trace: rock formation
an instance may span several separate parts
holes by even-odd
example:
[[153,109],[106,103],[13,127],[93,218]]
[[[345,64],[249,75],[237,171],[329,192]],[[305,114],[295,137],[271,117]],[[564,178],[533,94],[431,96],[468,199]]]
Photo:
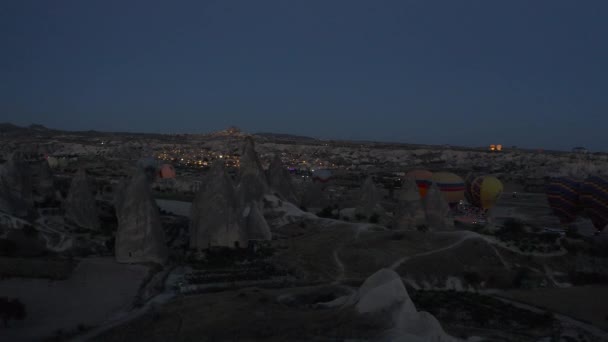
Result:
[[247,247],[250,241],[270,240],[272,236],[268,225],[263,215],[259,201],[247,200],[247,196],[252,193],[237,191],[234,187],[230,178],[226,172],[223,163],[215,163],[209,173],[205,182],[196,197],[192,207],[190,230],[190,248],[202,250],[212,247]]
[[212,167],[205,182],[196,197],[192,207],[190,227],[190,247],[194,249],[206,249],[213,246],[236,247],[246,246],[247,241],[245,235],[241,228],[241,222],[242,218],[239,211],[240,205],[237,195],[231,180],[225,170],[223,163],[215,162]]
[[418,187],[413,179],[406,178],[403,182],[401,188],[397,194],[397,200],[398,202],[395,211],[393,226],[396,229],[413,229],[418,226],[426,224],[426,217],[423,208]]
[[272,235],[269,227],[266,220],[263,215],[259,203],[252,203],[244,207],[243,212],[244,221],[243,224],[244,232],[247,237],[248,241],[268,241],[272,239]]
[[13,154],[5,164],[0,167],[0,210],[4,211],[12,215],[20,217],[24,217],[31,213],[33,206],[32,185],[30,169],[26,163],[22,161],[17,154]]
[[382,269],[365,280],[357,294],[355,308],[358,313],[362,315],[378,316],[385,317],[391,324],[392,328],[382,334],[381,340],[421,342],[425,341],[448,342],[456,342],[456,339],[446,334],[435,317],[426,312],[418,312],[414,304],[411,300],[399,275],[394,271],[387,269]]
[[298,203],[298,198],[290,177],[289,173],[284,167],[278,154],[277,153],[273,159],[269,167],[268,172],[268,177],[270,189],[277,194],[282,199],[292,203]]
[[375,185],[372,178],[368,177],[364,182],[359,193],[358,204],[356,208],[356,214],[364,216],[366,218],[368,218],[375,214],[380,214],[383,212],[383,208],[379,205],[382,198],[382,196],[379,190]]
[[65,215],[66,219],[81,227],[93,230],[98,230],[100,227],[99,213],[96,204],[93,192],[90,185],[85,169],[80,168],[72,180],[68,195],[64,203]]
[[39,164],[38,168],[36,185],[35,186],[35,191],[38,196],[38,200],[42,201],[51,200],[56,198],[55,194],[56,192],[54,185],[53,174],[48,162],[44,161]]
[[425,196],[424,203],[427,225],[432,230],[447,230],[453,227],[453,220],[449,218],[450,209],[448,204],[436,184],[433,183]]
[[152,196],[150,184],[144,171],[139,169],[119,199],[116,208],[118,223],[115,248],[117,262],[128,263],[151,262],[162,264],[167,260],[168,251],[164,232],[161,225],[159,210]]
[[269,192],[269,188],[265,173],[255,149],[254,141],[251,137],[247,137],[245,142],[241,156],[240,161],[239,182],[238,189],[243,195],[245,202],[256,201],[261,200],[263,196]]

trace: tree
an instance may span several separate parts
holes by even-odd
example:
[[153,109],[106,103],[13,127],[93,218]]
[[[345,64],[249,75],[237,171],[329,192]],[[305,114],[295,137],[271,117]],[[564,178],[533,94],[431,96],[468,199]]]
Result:
[[6,297],[0,299],[0,318],[3,320],[5,327],[8,327],[8,322],[11,320],[24,320],[26,316],[25,305],[18,299],[10,299]]

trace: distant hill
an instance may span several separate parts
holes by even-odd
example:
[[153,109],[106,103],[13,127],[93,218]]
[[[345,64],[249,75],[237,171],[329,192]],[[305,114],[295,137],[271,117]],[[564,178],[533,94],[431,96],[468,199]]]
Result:
[[318,141],[318,139],[306,136],[303,136],[287,134],[277,133],[262,132],[260,133],[255,133],[254,136],[256,136],[268,139],[286,140],[301,141]]

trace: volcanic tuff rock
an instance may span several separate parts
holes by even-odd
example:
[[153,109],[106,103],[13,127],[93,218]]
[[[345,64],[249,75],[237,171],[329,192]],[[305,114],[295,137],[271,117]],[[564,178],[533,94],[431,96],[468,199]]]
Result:
[[453,228],[453,221],[449,217],[450,208],[447,202],[442,194],[436,184],[433,183],[430,187],[425,197],[424,204],[427,224],[430,230],[448,230]]
[[194,201],[192,208],[190,227],[190,247],[196,249],[206,249],[213,246],[223,246],[228,247],[245,246],[247,242],[244,232],[242,231],[240,222],[242,219],[239,210],[239,200],[231,180],[225,170],[223,163],[214,163],[207,177],[207,179],[201,188]]
[[238,189],[243,195],[246,202],[261,200],[263,196],[269,192],[269,188],[265,173],[255,149],[254,141],[251,137],[247,137],[243,149],[240,160],[239,184]]
[[289,202],[294,203],[298,203],[298,199],[288,171],[284,167],[279,155],[277,153],[270,164],[268,171],[268,175],[269,185],[272,191],[278,194],[280,198]]
[[33,207],[32,182],[30,170],[27,164],[21,160],[17,154],[13,154],[5,164],[0,167],[0,209],[12,215],[22,217],[27,216],[31,211]]
[[163,264],[167,259],[168,251],[164,232],[161,225],[159,210],[152,196],[149,180],[143,170],[139,170],[131,180],[117,204],[118,229],[116,236],[115,252],[117,261],[125,263],[152,262]]
[[384,339],[392,341],[406,341],[419,342],[426,341],[451,342],[457,340],[445,333],[436,318],[427,312],[418,312],[414,304],[411,300],[399,275],[391,269],[382,269],[365,280],[357,293],[355,308],[360,315],[380,316],[392,323],[392,328],[384,333]]
[[244,232],[248,240],[264,241],[268,241],[272,239],[272,235],[269,227],[267,222],[262,213],[261,205],[258,203],[252,203],[244,207],[243,212],[244,221],[243,224]]
[[418,187],[414,180],[407,177],[403,182],[401,188],[397,194],[397,206],[395,210],[394,221],[394,228],[399,229],[412,229],[418,226],[426,223],[426,218],[419,192]]
[[380,203],[382,196],[379,190],[375,185],[372,178],[368,177],[364,182],[359,193],[359,201],[356,209],[356,213],[365,217],[368,218],[374,214],[380,214],[383,210]]
[[39,199],[43,201],[55,198],[55,190],[52,170],[51,169],[47,161],[44,161],[38,165],[37,179],[35,187],[35,191],[38,195]]
[[77,225],[81,227],[93,230],[98,230],[100,226],[99,214],[97,209],[95,200],[92,189],[90,187],[88,178],[84,169],[79,169],[72,181],[68,195],[64,203],[65,217]]

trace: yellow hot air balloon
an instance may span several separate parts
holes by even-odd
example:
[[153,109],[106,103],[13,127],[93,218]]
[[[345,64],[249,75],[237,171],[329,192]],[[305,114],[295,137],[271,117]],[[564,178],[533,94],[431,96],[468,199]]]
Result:
[[472,203],[476,207],[487,210],[493,207],[499,199],[504,189],[502,182],[495,177],[486,175],[488,176],[481,176],[476,178],[471,185],[470,191]]
[[449,204],[453,205],[464,199],[465,183],[463,179],[459,176],[453,173],[445,172],[439,172],[432,175],[432,181],[436,184],[446,200]]

